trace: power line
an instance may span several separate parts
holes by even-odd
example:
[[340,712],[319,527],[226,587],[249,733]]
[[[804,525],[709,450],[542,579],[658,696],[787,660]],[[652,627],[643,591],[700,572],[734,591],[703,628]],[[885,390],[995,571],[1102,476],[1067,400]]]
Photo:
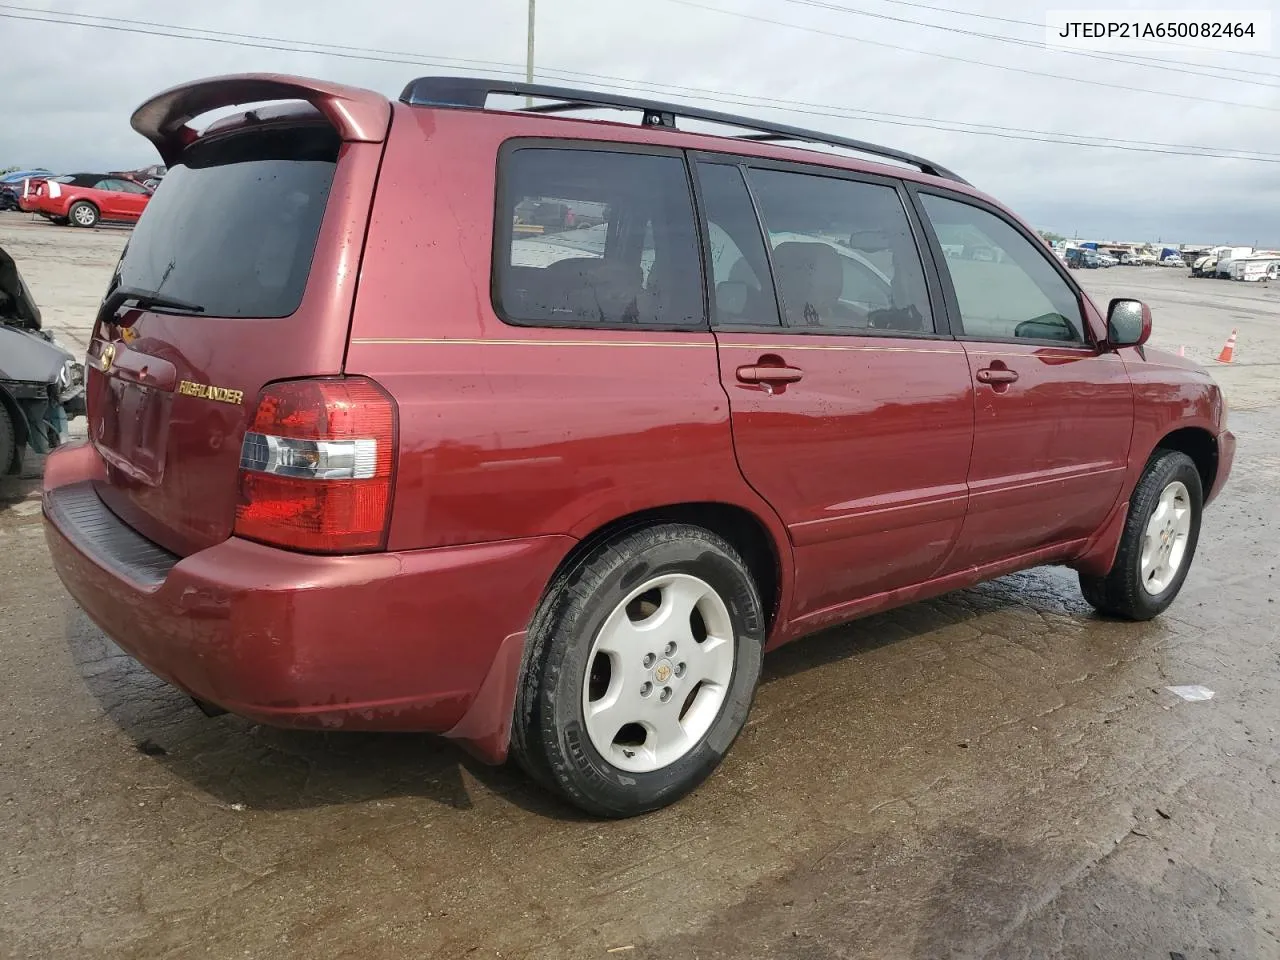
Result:
[[1280,112],[1280,107],[1243,103],[1126,85],[1087,78],[1069,76],[1007,65],[888,43],[848,34],[841,33],[704,4],[691,0],[667,0],[684,6],[838,39],[843,39],[889,49],[1023,74],[1131,92],[1136,92],[1241,108]]
[[[518,74],[523,77],[524,66],[498,61],[490,61],[434,55],[429,57],[422,57],[415,54],[308,41],[296,41],[275,37],[112,17],[30,8],[0,3],[0,10],[20,10],[21,14],[0,12],[0,18],[85,27],[135,34],[202,41],[238,46],[295,53],[308,53],[374,62],[418,64],[432,66],[461,66],[511,73],[510,67],[520,66]],[[79,17],[83,20],[70,20],[65,17]],[[38,16],[30,14],[51,14],[55,16]],[[86,22],[91,19],[110,22]],[[302,47],[315,47],[320,49],[306,49]]]
[[[624,91],[654,94],[668,89],[695,94],[710,102],[787,110],[803,114],[894,125],[1044,143],[1207,158],[1280,162],[1280,154],[1242,149],[1120,139],[942,119],[743,94],[672,84],[657,84],[657,91],[629,78],[557,68],[539,71],[546,77],[570,79],[583,76]],[[109,24],[2,13],[0,17],[111,30],[171,38],[197,40],[289,52],[412,65],[477,66],[494,72],[522,76],[525,66],[508,62],[445,57],[421,57],[409,52],[358,47],[178,26],[154,22],[71,14],[78,17],[117,21]],[[0,9],[29,9],[0,3]],[[298,43],[319,49],[304,49]],[[198,36],[208,32],[217,36]]]
[[[1041,51],[1047,49],[1042,42],[965,29],[946,25],[847,7],[822,0],[782,0],[788,3],[851,15],[871,18],[984,39]],[[1257,86],[1272,89],[1280,89],[1280,84],[1266,83],[1242,77],[1231,77],[1192,68],[1192,65],[1154,58],[1133,59],[1129,57],[1074,49],[1058,48],[1054,52],[1130,66],[1143,66],[1168,72]],[[1280,79],[1280,75],[1236,70],[1253,75]],[[1209,65],[1210,70],[1220,69]],[[1026,20],[1016,22],[1029,24]]]
[[[856,110],[838,112],[805,108],[799,105],[788,106],[790,112],[843,119],[854,119],[899,126],[1004,138],[1028,142],[1099,148],[1135,152],[1217,159],[1236,159],[1263,162],[1280,163],[1280,155],[1231,156],[1220,153],[1198,152],[1182,149],[1165,149],[1150,145],[1132,145],[1110,142],[1102,143],[1076,138],[1084,135],[1075,135],[1046,133],[1040,136],[1010,133],[1000,129],[969,129],[952,125],[953,122],[941,121],[935,124],[910,121],[889,116],[859,116]],[[712,102],[734,105],[757,106],[761,104],[739,99],[706,97]]]

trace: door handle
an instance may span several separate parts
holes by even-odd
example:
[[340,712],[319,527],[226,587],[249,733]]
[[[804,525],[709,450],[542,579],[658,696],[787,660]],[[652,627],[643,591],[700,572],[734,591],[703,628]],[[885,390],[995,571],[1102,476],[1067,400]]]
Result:
[[799,368],[787,366],[757,365],[739,366],[736,371],[737,378],[741,383],[756,384],[780,384],[793,383],[802,379],[803,373]]
[[1018,380],[1018,374],[1015,370],[1000,368],[981,368],[976,373],[976,378],[980,383],[988,384],[1007,385]]

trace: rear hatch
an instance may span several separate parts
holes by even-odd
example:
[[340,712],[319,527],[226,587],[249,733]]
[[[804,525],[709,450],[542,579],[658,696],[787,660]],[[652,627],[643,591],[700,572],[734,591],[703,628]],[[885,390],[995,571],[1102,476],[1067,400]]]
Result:
[[[384,97],[335,86],[263,76],[228,78],[177,88],[144,105],[134,116],[134,127],[155,141],[170,169],[127,243],[95,325],[87,387],[90,439],[108,467],[97,492],[109,509],[143,535],[176,554],[186,555],[229,538],[235,526],[241,446],[263,386],[274,381],[341,374],[359,260],[391,108]],[[194,115],[228,105],[285,97],[308,103],[256,110],[220,121],[198,136],[185,123]]]

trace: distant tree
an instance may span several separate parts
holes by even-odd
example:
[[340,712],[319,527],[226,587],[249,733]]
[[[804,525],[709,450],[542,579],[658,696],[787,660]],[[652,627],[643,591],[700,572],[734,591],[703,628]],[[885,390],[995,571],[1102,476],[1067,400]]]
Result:
[[15,166],[11,166],[6,168],[0,168],[0,177],[10,173],[16,172],[22,168]]
[[1064,240],[1064,236],[1055,232],[1046,230],[1041,230],[1039,233],[1045,241],[1052,244]]

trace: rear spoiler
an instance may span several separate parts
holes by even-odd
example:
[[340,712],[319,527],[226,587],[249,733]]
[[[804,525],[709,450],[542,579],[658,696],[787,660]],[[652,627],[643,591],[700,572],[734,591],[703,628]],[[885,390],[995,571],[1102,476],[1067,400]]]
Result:
[[211,78],[177,86],[158,94],[137,108],[131,118],[131,127],[154,144],[167,165],[175,165],[183,149],[197,138],[198,132],[186,124],[196,116],[225,107],[268,101],[301,100],[315,106],[346,141],[379,142],[385,138],[391,115],[391,104],[385,96],[369,90],[322,81],[276,74],[239,74]]

